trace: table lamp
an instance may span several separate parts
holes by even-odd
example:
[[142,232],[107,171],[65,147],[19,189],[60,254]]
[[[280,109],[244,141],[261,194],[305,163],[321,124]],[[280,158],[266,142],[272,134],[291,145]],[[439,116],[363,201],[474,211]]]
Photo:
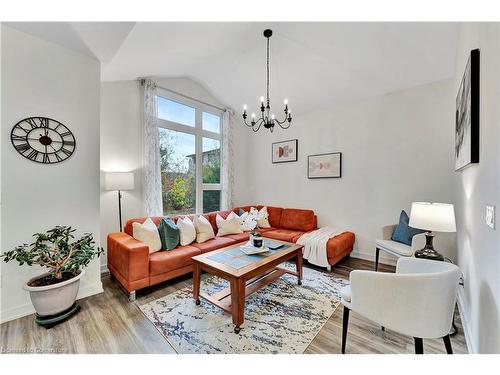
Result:
[[412,205],[410,216],[409,226],[427,231],[426,234],[426,242],[425,247],[419,250],[415,251],[414,257],[443,261],[444,257],[433,248],[433,240],[434,236],[433,231],[442,232],[456,232],[456,228],[454,211],[454,207],[452,204],[421,202],[413,202]]
[[119,219],[120,232],[122,232],[121,202],[121,190],[134,190],[134,172],[105,172],[105,190],[116,191],[118,192]]

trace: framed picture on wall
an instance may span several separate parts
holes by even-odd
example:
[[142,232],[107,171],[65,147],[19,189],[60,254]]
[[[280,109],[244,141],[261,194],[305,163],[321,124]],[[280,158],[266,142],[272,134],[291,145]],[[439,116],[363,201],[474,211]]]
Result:
[[480,70],[479,49],[473,49],[470,53],[456,99],[456,116],[455,139],[455,172],[472,163],[479,163],[479,94],[480,96],[479,88]]
[[278,142],[272,144],[272,163],[296,162],[298,159],[298,142],[297,138],[296,139]]
[[329,178],[341,178],[341,172],[342,152],[336,152],[334,153],[329,153],[313,155],[308,155],[308,179]]

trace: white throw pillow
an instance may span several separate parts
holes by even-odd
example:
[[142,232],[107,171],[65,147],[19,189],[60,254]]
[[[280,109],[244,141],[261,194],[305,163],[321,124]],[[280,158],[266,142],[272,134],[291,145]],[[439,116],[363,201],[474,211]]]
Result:
[[248,212],[244,211],[242,215],[240,216],[239,217],[240,229],[244,231],[244,232],[249,231],[251,231],[255,229],[257,225],[257,221],[256,217],[255,217]]
[[201,216],[195,216],[194,221],[194,225],[196,229],[196,242],[201,243],[206,242],[206,241],[215,237],[214,231],[211,224],[210,223],[205,217],[200,215]]
[[239,234],[244,232],[240,229],[239,217],[233,212],[231,212],[226,219],[223,219],[218,213],[216,217],[216,222],[218,229],[217,236],[223,236],[231,234]]
[[257,218],[257,226],[260,228],[271,228],[268,218],[267,206],[264,206],[260,211],[253,207],[251,207],[251,211],[250,209],[251,214],[256,216]]
[[180,245],[185,246],[191,244],[196,238],[196,231],[195,227],[193,223],[188,217],[184,217],[184,218],[178,220],[177,223],[177,227],[179,228],[180,236]]
[[142,224],[137,222],[133,222],[133,237],[137,240],[144,243],[144,244],[148,245],[150,254],[160,250],[162,246],[157,226],[152,220],[151,218],[147,218]]

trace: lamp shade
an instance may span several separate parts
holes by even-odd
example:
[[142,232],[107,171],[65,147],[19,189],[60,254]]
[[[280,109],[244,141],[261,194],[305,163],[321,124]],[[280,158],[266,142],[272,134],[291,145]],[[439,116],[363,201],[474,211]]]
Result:
[[412,205],[410,216],[409,226],[420,229],[441,232],[456,232],[456,227],[454,209],[452,204],[421,202],[413,202]]
[[105,190],[134,190],[134,172],[105,172]]

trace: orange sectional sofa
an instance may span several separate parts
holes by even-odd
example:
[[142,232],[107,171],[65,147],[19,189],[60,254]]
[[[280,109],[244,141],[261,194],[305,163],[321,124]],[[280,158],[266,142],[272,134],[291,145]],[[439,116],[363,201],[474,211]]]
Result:
[[[192,257],[196,255],[248,240],[249,233],[229,235],[222,237],[216,237],[203,243],[194,242],[187,246],[180,246],[170,251],[160,251],[150,254],[148,246],[138,241],[132,237],[132,223],[137,222],[144,222],[146,217],[129,219],[126,224],[123,232],[109,234],[107,240],[107,264],[111,273],[130,294],[131,299],[135,298],[135,291],[188,273],[192,272]],[[313,210],[308,210],[267,206],[271,228],[256,229],[257,232],[261,232],[264,237],[295,243],[302,234],[317,229],[317,219]],[[327,255],[329,264],[334,265],[352,251],[355,238],[354,232],[345,232],[327,241]],[[224,218],[228,216],[231,210],[203,214],[209,221],[217,234],[216,217],[217,213]],[[234,207],[233,212],[238,213],[240,208],[247,211],[253,206]],[[157,225],[164,217],[153,217],[152,219]],[[254,206],[260,210],[264,205]],[[172,217],[175,223],[179,217]],[[186,216],[193,218],[194,214]]]

